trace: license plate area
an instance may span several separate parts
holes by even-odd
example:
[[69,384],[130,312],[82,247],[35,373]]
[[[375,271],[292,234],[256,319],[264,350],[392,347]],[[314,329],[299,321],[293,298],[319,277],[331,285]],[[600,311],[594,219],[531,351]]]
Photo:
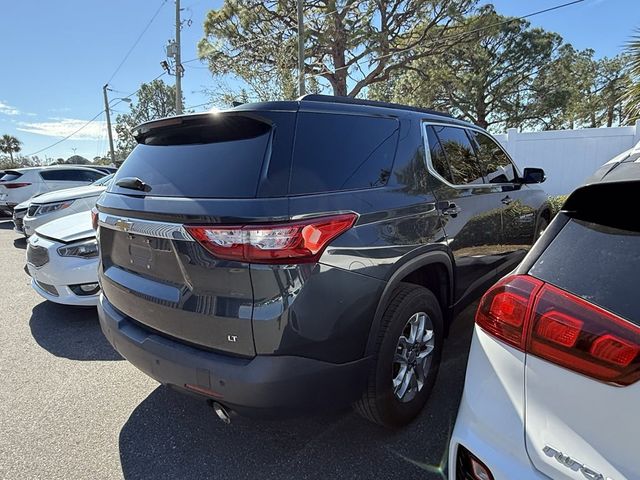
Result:
[[106,265],[113,264],[139,274],[166,282],[183,285],[185,280],[181,273],[181,269],[174,251],[171,240],[124,232],[119,232],[103,228],[101,232],[101,243],[104,251],[109,252]]

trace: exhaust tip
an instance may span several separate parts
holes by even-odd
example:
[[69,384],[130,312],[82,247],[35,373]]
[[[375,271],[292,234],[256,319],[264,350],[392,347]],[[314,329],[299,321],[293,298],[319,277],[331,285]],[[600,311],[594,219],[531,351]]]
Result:
[[229,411],[222,405],[217,402],[213,402],[212,405],[214,411],[220,420],[221,420],[226,424],[230,424],[231,422],[231,416]]

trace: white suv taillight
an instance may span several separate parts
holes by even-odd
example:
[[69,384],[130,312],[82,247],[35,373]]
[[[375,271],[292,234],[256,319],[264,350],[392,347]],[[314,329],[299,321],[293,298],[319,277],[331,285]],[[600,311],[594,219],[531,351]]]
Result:
[[214,226],[201,226],[185,225],[184,227],[196,241],[218,258],[253,263],[303,263],[316,261],[330,242],[353,226],[357,218],[356,214],[348,213],[333,216],[313,218],[306,220],[270,225]]
[[476,323],[485,331],[511,346],[569,369],[599,380],[625,386],[640,380],[640,328],[624,319],[563,290],[527,275],[513,275],[503,279],[486,292],[481,301],[476,314]]

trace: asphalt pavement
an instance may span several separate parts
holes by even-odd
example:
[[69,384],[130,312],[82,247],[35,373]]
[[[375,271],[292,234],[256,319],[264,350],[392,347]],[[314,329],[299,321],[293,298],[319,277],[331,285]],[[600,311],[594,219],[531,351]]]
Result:
[[0,218],[0,447],[0,479],[162,479],[166,478],[259,479],[436,479],[446,478],[446,449],[461,395],[472,327],[473,305],[459,316],[445,345],[443,362],[434,392],[420,418],[402,430],[389,431],[370,424],[351,411],[285,420],[252,420],[236,417],[230,426],[219,421],[204,401],[174,392],[156,383],[123,360],[111,347],[101,333],[95,309],[67,307],[45,301],[32,290],[24,270],[25,240],[12,230],[12,222]]

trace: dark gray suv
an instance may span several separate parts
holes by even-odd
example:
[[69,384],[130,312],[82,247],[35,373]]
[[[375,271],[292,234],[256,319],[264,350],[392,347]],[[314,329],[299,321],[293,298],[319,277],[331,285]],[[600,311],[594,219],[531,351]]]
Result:
[[404,425],[418,414],[432,389],[439,367],[443,343],[453,316],[501,276],[516,266],[551,218],[544,192],[535,184],[545,180],[541,169],[527,169],[521,174],[504,151],[484,130],[440,113],[397,105],[325,96],[306,96],[297,101],[241,105],[225,112],[181,116],[145,123],[133,132],[139,144],[118,171],[112,185],[99,200],[94,217],[98,230],[101,256],[99,275],[103,293],[99,308],[101,326],[108,340],[126,359],[161,383],[207,397],[224,420],[232,410],[247,415],[276,415],[353,405],[368,419],[389,426]]

